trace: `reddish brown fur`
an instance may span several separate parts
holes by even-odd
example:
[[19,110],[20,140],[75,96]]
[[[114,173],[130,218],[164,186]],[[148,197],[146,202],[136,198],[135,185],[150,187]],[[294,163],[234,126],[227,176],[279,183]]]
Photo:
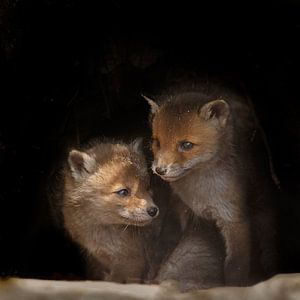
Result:
[[[73,239],[86,250],[89,262],[88,275],[90,279],[101,279],[103,275],[105,280],[122,282],[141,281],[145,277],[148,266],[144,237],[134,225],[142,226],[151,222],[153,218],[146,211],[151,207],[156,207],[152,200],[149,189],[150,183],[144,158],[137,146],[117,143],[98,143],[80,152],[72,150],[69,156],[69,163],[64,169],[64,185],[63,208],[64,226]],[[131,193],[125,197],[120,197],[116,192],[124,188],[130,189]],[[83,163],[79,158],[84,157]]]
[[[253,143],[253,133],[258,129],[250,107],[245,99],[229,90],[213,85],[200,83],[173,89],[159,97],[159,105],[148,99],[152,109],[152,126],[154,162],[152,167],[154,172],[170,183],[173,190],[194,212],[198,216],[215,221],[223,235],[226,247],[225,276],[227,285],[240,285],[251,283],[250,274],[250,266],[256,258],[252,251],[252,232],[258,234],[253,241],[254,248],[260,247],[262,263],[266,270],[273,264],[276,250],[274,244],[274,225],[272,213],[267,205],[269,194],[269,182],[270,174],[260,174],[257,170],[262,170],[255,157],[261,155],[255,151],[256,139]],[[184,141],[188,141],[194,144],[193,148],[187,151],[180,150],[180,144]],[[270,253],[268,259],[264,253]]]
[[[159,157],[163,155],[163,159],[166,164],[175,163],[181,166],[188,160],[189,160],[200,155],[208,154],[214,152],[218,144],[218,137],[220,134],[216,128],[199,119],[198,113],[194,111],[189,111],[181,114],[171,113],[166,109],[162,108],[159,114],[160,118],[155,118],[155,122],[153,122],[153,139],[157,140],[159,136],[160,147],[159,149],[155,143],[153,143],[153,150],[155,157]],[[186,140],[198,145],[189,152],[178,152],[178,142]],[[178,126],[178,123],[185,125],[183,126]],[[155,136],[157,132],[158,136]]]

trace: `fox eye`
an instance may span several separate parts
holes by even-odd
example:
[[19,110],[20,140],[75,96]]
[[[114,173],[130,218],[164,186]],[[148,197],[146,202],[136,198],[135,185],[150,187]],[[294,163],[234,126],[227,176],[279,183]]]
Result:
[[128,189],[121,189],[121,190],[114,192],[117,194],[121,197],[125,197],[130,195],[130,190]]
[[153,138],[152,142],[153,146],[154,146],[158,148],[160,148],[160,143],[158,139],[154,138]]
[[181,142],[179,147],[179,151],[183,152],[191,150],[194,146],[194,144],[193,143],[188,141],[183,141],[185,142]]

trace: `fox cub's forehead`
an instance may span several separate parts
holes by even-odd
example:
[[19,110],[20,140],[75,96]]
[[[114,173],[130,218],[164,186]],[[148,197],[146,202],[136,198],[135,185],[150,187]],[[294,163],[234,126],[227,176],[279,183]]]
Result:
[[146,180],[148,176],[147,167],[145,163],[142,159],[137,156],[133,155],[129,156],[130,155],[116,155],[106,162],[106,163],[99,165],[98,171],[98,175],[106,181],[118,181],[131,180],[135,181],[142,180]]
[[196,110],[189,109],[188,107],[185,109],[181,107],[167,106],[161,109],[153,118],[153,131],[157,134],[165,134],[169,135],[173,133],[177,135],[184,134],[196,125],[199,124],[199,118],[198,114]]

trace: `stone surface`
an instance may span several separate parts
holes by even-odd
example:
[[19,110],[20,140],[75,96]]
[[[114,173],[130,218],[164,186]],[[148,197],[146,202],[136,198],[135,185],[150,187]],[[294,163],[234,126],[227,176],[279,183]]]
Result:
[[61,300],[89,300],[98,299],[113,300],[120,299],[137,300],[141,299],[146,300],[154,299],[171,300],[187,300],[191,299],[212,300],[230,300],[234,299],[243,300],[264,300],[266,299],[279,300],[291,299],[292,300],[300,299],[300,273],[292,274],[280,274],[275,276],[269,280],[260,283],[251,287],[225,287],[194,291],[186,293],[179,293],[176,282],[170,281],[164,282],[160,285],[120,284],[108,282],[92,281],[58,281],[31,279],[26,279],[12,278],[0,281],[0,300],[12,300],[16,299],[29,300],[46,300],[50,299]]

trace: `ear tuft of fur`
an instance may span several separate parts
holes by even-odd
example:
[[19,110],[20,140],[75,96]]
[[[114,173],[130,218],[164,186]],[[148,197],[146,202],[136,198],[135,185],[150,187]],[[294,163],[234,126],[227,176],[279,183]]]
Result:
[[76,181],[80,181],[92,174],[95,169],[96,165],[96,162],[94,158],[88,154],[87,153],[76,150],[71,150],[69,154],[68,161],[70,169],[73,177]]
[[206,121],[207,121],[211,120],[216,121],[216,119],[221,127],[225,127],[226,124],[230,113],[230,109],[228,104],[226,101],[222,100],[215,100],[207,103],[203,106],[201,107],[199,111],[200,117],[201,117]]
[[141,95],[149,104],[151,108],[151,112],[152,114],[156,114],[159,110],[160,108],[159,106],[155,101],[144,95]]

